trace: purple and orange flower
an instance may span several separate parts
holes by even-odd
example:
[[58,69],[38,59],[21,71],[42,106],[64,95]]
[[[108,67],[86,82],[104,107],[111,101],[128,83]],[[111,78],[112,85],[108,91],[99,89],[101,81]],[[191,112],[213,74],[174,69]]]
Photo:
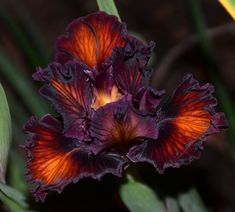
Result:
[[122,177],[123,170],[133,163],[147,162],[153,165],[159,173],[163,173],[164,169],[168,167],[177,167],[189,163],[200,156],[202,145],[209,135],[227,127],[226,120],[224,114],[215,112],[216,100],[212,95],[214,89],[211,84],[200,85],[191,75],[187,75],[175,91],[171,98],[165,101],[163,90],[159,91],[150,85],[152,70],[147,64],[154,46],[153,42],[147,45],[127,33],[125,24],[119,22],[116,17],[100,12],[74,20],[67,28],[65,33],[58,38],[56,45],[57,50],[55,61],[46,68],[38,68],[32,78],[46,83],[40,90],[40,93],[51,102],[59,114],[57,118],[47,114],[39,120],[31,118],[25,126],[24,131],[30,135],[25,146],[28,158],[27,171],[29,182],[38,185],[34,191],[35,197],[43,201],[48,191],[53,190],[61,192],[66,185],[74,183],[85,177],[101,179],[107,172]]

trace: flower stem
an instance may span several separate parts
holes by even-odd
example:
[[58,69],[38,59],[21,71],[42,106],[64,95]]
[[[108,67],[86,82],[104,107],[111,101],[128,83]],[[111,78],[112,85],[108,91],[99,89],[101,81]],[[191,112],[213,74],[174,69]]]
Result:
[[111,15],[114,15],[120,19],[118,20],[121,20],[117,9],[115,4],[114,0],[97,0],[97,3],[100,11],[102,11],[106,12]]

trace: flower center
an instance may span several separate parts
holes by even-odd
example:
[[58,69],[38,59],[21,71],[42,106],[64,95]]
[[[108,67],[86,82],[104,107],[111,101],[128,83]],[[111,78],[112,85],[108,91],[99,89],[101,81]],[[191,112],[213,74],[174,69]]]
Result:
[[115,123],[115,127],[114,128],[111,132],[111,139],[113,144],[118,144],[122,146],[130,145],[128,144],[133,140],[138,137],[138,128],[137,123],[135,126],[134,123],[127,123],[121,122],[123,123]]
[[116,85],[114,85],[111,90],[111,92],[108,92],[104,90],[96,90],[95,93],[95,99],[91,106],[95,110],[109,103],[114,102],[118,100],[122,97],[122,95],[119,91]]

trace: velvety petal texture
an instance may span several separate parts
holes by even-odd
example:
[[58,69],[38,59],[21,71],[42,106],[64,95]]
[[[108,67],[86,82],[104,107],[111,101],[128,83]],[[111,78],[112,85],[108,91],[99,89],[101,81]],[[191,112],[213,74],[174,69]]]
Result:
[[80,179],[86,177],[91,177],[95,179],[100,179],[104,174],[109,173],[120,176],[123,167],[127,161],[120,156],[110,152],[103,152],[99,155],[95,155],[89,150],[89,146],[82,144],[77,139],[70,139],[63,136],[61,123],[50,115],[46,115],[42,119],[38,121],[33,117],[24,127],[24,131],[30,135],[27,145],[25,147],[27,151],[29,160],[27,166],[27,172],[28,180],[32,182],[37,182],[37,186],[34,191],[35,197],[43,201],[48,190],[55,190],[59,192],[69,183],[75,183]]
[[146,87],[141,87],[138,92],[133,98],[132,102],[135,108],[137,109],[136,112],[139,112],[144,114],[148,114],[155,115],[157,107],[158,107],[165,93],[165,91],[163,90],[159,91],[154,88],[150,87],[144,88]]
[[68,26],[64,35],[60,36],[56,44],[57,50],[56,61],[64,63],[74,58],[88,65],[92,68],[99,68],[102,62],[103,62],[109,57],[110,57],[114,48],[124,46],[126,42],[124,38],[127,34],[125,24],[120,23],[117,18],[117,17],[109,15],[108,14],[101,12],[93,14],[83,17],[82,17],[75,20]]
[[113,147],[116,147],[126,151],[126,150],[133,142],[137,142],[143,140],[147,138],[156,139],[158,138],[158,133],[157,124],[153,118],[148,116],[142,116],[134,112],[131,108],[130,102],[124,98],[117,102],[111,103],[104,106],[98,109],[94,115],[90,125],[90,136],[94,139],[93,143],[94,147],[93,151],[96,152]]
[[64,122],[64,127],[67,136],[83,139],[85,133],[85,128],[87,124],[87,118],[91,112],[90,106],[92,102],[92,90],[90,82],[89,84],[89,79],[85,72],[87,70],[88,70],[86,66],[81,64],[77,62],[69,62],[68,64],[62,65],[58,63],[53,63],[45,69],[38,69],[34,76],[35,79],[45,81],[48,83],[40,89],[40,93],[52,102],[57,111],[62,115]]
[[187,75],[170,100],[166,102],[164,100],[165,90],[158,91],[149,84],[152,76],[152,69],[148,67],[148,62],[155,44],[151,42],[147,45],[127,33],[125,25],[116,18],[103,12],[99,12],[74,20],[67,28],[64,34],[59,37],[56,43],[56,61],[50,64],[45,68],[38,68],[33,78],[45,84],[40,90],[40,94],[52,103],[58,114],[56,118],[46,115],[40,119],[32,118],[25,124],[24,131],[29,137],[25,145],[28,160],[27,165],[27,171],[28,181],[36,186],[33,192],[36,198],[43,201],[50,190],[61,192],[66,185],[77,182],[80,178],[89,177],[100,180],[107,172],[122,177],[123,170],[131,164],[139,162],[147,162],[153,165],[159,173],[163,173],[164,169],[168,167],[178,167],[183,164],[187,164],[200,156],[203,143],[210,134],[219,132],[227,127],[227,123],[223,113],[217,113],[214,108],[217,100],[212,96],[214,90],[212,85],[206,84],[201,86],[191,75]]
[[119,48],[114,52],[112,65],[113,69],[113,76],[117,83],[117,84],[124,94],[129,94],[136,95],[141,87],[149,85],[150,78],[152,73],[152,69],[151,69],[146,66],[152,51],[154,45],[151,43],[147,46],[142,43],[131,40],[129,44],[124,48]]
[[187,164],[195,158],[199,158],[202,146],[202,143],[207,137],[209,135],[227,127],[226,119],[223,113],[215,113],[214,108],[216,101],[212,94],[214,90],[212,84],[207,84],[200,86],[198,82],[191,75],[187,75],[184,79],[182,84],[177,88],[171,100],[158,110],[156,121],[158,125],[159,133],[158,139],[149,139],[140,144],[131,148],[128,154],[128,158],[134,162],[148,162],[154,165],[157,170],[161,173],[163,173],[164,169],[168,167],[179,167],[180,165]]

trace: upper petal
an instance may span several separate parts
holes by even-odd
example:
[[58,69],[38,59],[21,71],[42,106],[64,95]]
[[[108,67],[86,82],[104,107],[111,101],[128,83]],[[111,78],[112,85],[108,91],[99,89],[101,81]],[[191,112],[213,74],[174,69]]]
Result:
[[40,93],[51,101],[54,105],[56,109],[63,117],[65,127],[66,135],[77,138],[83,138],[85,132],[88,119],[91,110],[90,106],[92,102],[92,91],[90,82],[88,77],[85,72],[89,68],[82,64],[75,62],[70,62],[64,65],[53,63],[45,69],[40,69],[34,74],[34,78],[38,80],[48,81],[48,84],[40,89]]
[[154,165],[157,170],[161,173],[168,167],[179,167],[180,165],[189,163],[195,158],[200,156],[200,150],[202,147],[202,143],[207,137],[209,135],[227,127],[226,119],[223,113],[216,113],[214,110],[214,106],[216,105],[216,101],[212,94],[214,90],[210,84],[206,84],[202,86],[190,75],[188,75],[180,86],[176,90],[170,102],[164,105],[158,112],[158,121],[159,135],[158,139],[145,141],[140,145],[135,146],[128,152],[128,157],[134,162],[146,161]]
[[123,167],[126,163],[125,159],[113,153],[109,153],[103,152],[98,155],[94,155],[90,150],[89,146],[82,144],[77,140],[65,138],[62,134],[62,127],[59,121],[49,115],[45,115],[39,122],[34,117],[24,126],[24,131],[30,135],[30,136],[25,146],[28,158],[27,169],[28,182],[38,185],[34,191],[34,196],[43,202],[49,190],[53,190],[61,192],[65,186],[71,183],[75,183],[80,179],[84,177],[91,177],[95,179],[99,179],[107,173],[111,173],[120,177]]
[[118,86],[122,91],[123,93],[128,94],[136,95],[140,88],[144,86],[148,86],[149,84],[150,78],[152,74],[152,69],[147,67],[147,63],[150,57],[152,50],[155,44],[151,42],[148,46],[145,45],[141,42],[134,38],[132,38],[125,48],[116,49],[112,57],[113,77],[116,82]]
[[75,20],[68,26],[64,35],[60,36],[56,44],[57,50],[56,60],[61,63],[63,63],[74,58],[79,60],[84,63],[93,68],[97,68],[111,55],[114,48],[124,46],[126,42],[123,37],[127,34],[125,24],[123,24],[118,21],[117,17],[109,15],[103,12],[99,12],[83,17],[79,18]]

